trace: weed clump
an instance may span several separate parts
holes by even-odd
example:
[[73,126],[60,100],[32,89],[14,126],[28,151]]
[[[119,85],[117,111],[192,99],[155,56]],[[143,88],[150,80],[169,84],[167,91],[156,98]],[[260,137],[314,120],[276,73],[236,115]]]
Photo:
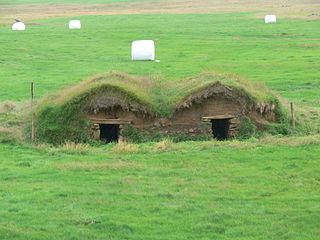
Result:
[[272,124],[268,124],[267,128],[267,132],[272,135],[285,135],[283,136],[290,135],[291,135],[296,132],[294,130],[289,124],[283,123],[270,123]]
[[239,139],[248,139],[255,136],[257,129],[257,128],[248,117],[243,117],[241,120],[239,127]]

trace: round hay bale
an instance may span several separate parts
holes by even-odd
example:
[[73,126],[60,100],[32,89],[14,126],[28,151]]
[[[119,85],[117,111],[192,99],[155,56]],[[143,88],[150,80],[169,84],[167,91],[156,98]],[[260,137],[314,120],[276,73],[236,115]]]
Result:
[[16,31],[16,30],[20,31],[24,31],[26,28],[25,24],[22,22],[17,22],[12,25],[12,30]]
[[265,18],[265,23],[267,24],[272,23],[276,23],[277,21],[276,16],[274,15],[266,15]]
[[80,20],[70,20],[69,23],[69,29],[81,29],[81,24]]
[[140,40],[136,41],[133,41],[132,44],[132,50],[131,52],[132,56],[132,60],[155,60],[155,45],[153,40]]

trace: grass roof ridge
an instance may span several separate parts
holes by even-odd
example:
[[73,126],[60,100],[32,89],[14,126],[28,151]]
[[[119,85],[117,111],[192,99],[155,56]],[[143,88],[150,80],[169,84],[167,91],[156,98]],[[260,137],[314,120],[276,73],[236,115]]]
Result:
[[[171,114],[184,106],[188,106],[192,105],[194,101],[199,102],[213,95],[218,93],[215,88],[222,86],[230,92],[234,92],[234,98],[238,97],[250,102],[258,104],[259,103],[269,102],[276,98],[275,94],[263,84],[260,82],[251,81],[243,77],[230,73],[223,73],[211,71],[202,73],[179,81],[172,82],[157,80],[150,78],[135,76],[126,73],[114,71],[94,75],[75,85],[62,90],[48,98],[50,102],[55,105],[74,104],[78,105],[80,101],[83,105],[95,94],[110,93],[115,97],[124,100],[130,105],[130,103],[137,105],[138,104],[141,111],[150,113],[153,115],[166,116]],[[157,105],[158,98],[161,97],[161,102]],[[157,94],[153,94],[156,88]]]
[[[243,91],[244,93],[257,101],[268,101],[269,97],[273,95],[272,91],[262,83],[256,81],[252,81],[244,77],[231,73],[224,73],[212,71],[208,72],[205,72],[192,77],[192,79],[199,79],[200,84],[185,92],[184,96],[180,99],[182,100],[186,98],[192,94],[205,89],[206,88],[213,86],[218,83],[222,85]],[[211,79],[201,83],[201,79],[208,77]]]
[[[53,105],[58,106],[77,105],[78,108],[85,105],[87,100],[89,100],[91,96],[102,93],[108,93],[112,96],[116,97],[124,101],[129,105],[133,104],[140,109],[143,113],[153,113],[154,111],[153,107],[144,91],[136,91],[128,85],[138,86],[135,82],[142,81],[142,79],[138,77],[132,76],[128,74],[116,72],[112,72],[99,74],[92,76],[77,84],[66,88],[52,94],[50,94],[45,97],[39,102],[38,107],[39,112],[43,107]],[[131,80],[134,83],[128,84]],[[123,80],[123,83],[120,82]]]
[[143,100],[144,97],[139,95],[137,91],[135,91],[129,87],[128,87],[126,82],[121,84],[119,81],[121,79],[131,80],[132,79],[139,79],[137,78],[130,78],[131,75],[125,75],[115,72],[111,72],[107,73],[97,74],[88,78],[81,82],[72,86],[70,86],[57,92],[48,95],[47,98],[51,98],[51,101],[55,104],[60,105],[71,100],[73,98],[79,95],[84,92],[88,91],[93,88],[101,86],[109,86],[115,89],[121,89],[125,92],[131,92],[131,95],[135,95],[137,99],[141,99],[142,102],[148,102]]
[[208,71],[186,79],[186,82],[191,82],[189,85],[194,87],[184,87],[184,91],[182,93],[178,99],[177,97],[177,102],[173,110],[173,112],[177,111],[182,108],[186,107],[190,107],[194,102],[199,103],[203,101],[207,98],[212,96],[218,93],[216,88],[223,87],[230,92],[228,94],[233,92],[234,98],[242,98],[243,103],[259,104],[269,102],[274,102],[277,96],[268,88],[264,84],[260,82],[251,81],[245,78],[235,74],[231,73],[223,73],[212,71]]

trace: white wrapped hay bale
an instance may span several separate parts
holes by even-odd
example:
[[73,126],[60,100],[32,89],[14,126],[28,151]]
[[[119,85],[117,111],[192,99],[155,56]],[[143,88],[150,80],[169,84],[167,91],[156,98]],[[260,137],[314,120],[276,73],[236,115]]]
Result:
[[26,28],[25,24],[22,22],[17,22],[12,25],[12,30],[24,31]]
[[277,21],[276,16],[274,15],[266,15],[265,18],[265,23],[269,24],[270,23],[276,23]]
[[81,24],[80,20],[70,20],[69,23],[69,29],[80,29],[81,28]]
[[132,53],[132,60],[155,60],[155,45],[153,40],[139,40],[137,41],[133,41],[132,44],[131,55]]

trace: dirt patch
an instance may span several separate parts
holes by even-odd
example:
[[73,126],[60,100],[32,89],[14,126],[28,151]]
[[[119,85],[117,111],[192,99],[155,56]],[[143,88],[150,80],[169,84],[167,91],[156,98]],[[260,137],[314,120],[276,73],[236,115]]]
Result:
[[254,0],[241,0],[243,1],[233,0],[228,1],[222,0],[164,0],[162,1],[136,2],[132,3],[106,4],[42,4],[20,5],[2,5],[0,11],[1,21],[4,23],[11,23],[14,18],[20,18],[26,21],[30,21],[38,19],[55,18],[88,15],[106,15],[129,14],[157,14],[164,13],[177,14],[200,13],[215,13],[238,12],[263,12],[254,16],[261,18],[267,13],[272,13],[282,17],[291,18],[320,19],[320,2],[317,0],[291,0],[284,2],[276,0],[266,0],[262,2]]
[[99,12],[103,13],[107,6],[100,4],[93,5],[75,4],[34,4],[30,5],[2,5],[0,9],[0,14],[2,22],[7,23],[11,23],[14,18],[22,19],[26,22],[38,19],[57,18],[76,16],[87,15],[95,15],[95,13]]

